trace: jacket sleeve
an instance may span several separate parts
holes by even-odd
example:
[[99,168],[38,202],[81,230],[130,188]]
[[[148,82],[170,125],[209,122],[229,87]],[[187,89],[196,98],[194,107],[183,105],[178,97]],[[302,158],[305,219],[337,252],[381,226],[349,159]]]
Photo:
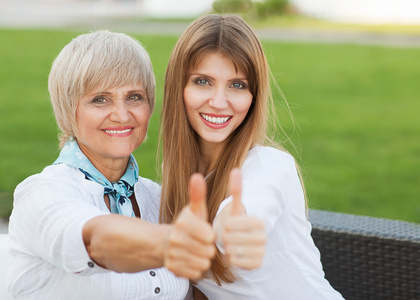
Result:
[[26,180],[17,187],[14,196],[14,207],[11,217],[9,232],[10,236],[30,255],[41,258],[51,264],[68,272],[87,274],[97,272],[101,269],[90,259],[83,241],[82,232],[83,226],[88,220],[106,213],[82,198],[87,196],[81,191],[81,187],[75,182],[58,178],[45,179],[38,175],[35,175]]
[[[246,209],[247,214],[262,219],[265,223],[265,227],[267,232],[271,231],[277,221],[288,208],[291,205],[298,205],[304,214],[305,208],[305,201],[303,191],[293,157],[288,154],[276,149],[267,147],[259,147],[251,151],[241,170],[243,179],[242,184],[242,201]],[[221,203],[218,213],[232,200],[231,195]]]

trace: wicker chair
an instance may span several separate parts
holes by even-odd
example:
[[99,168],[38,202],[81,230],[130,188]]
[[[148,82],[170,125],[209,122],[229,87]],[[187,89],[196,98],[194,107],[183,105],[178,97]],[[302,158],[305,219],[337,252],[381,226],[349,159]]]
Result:
[[309,218],[313,227],[312,236],[321,253],[321,257],[326,277],[334,288],[340,292],[346,300],[378,299],[383,300],[420,300],[420,224],[391,220],[314,210],[309,210]]

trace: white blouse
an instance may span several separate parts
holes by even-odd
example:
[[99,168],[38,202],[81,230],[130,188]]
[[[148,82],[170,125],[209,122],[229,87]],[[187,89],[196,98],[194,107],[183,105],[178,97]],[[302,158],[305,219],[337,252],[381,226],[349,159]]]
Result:
[[[63,164],[46,167],[42,173],[31,176],[17,186],[14,196],[14,207],[9,222],[10,260],[7,286],[10,293],[17,299],[102,299],[184,299],[189,288],[189,283],[187,279],[177,277],[165,268],[161,268],[135,273],[118,273],[101,268],[90,259],[82,239],[82,228],[89,219],[110,213],[104,202],[104,187],[97,183],[87,180],[82,172]],[[160,187],[156,183],[140,177],[134,188],[142,219],[154,223],[158,222],[160,199]]]
[[[247,214],[264,220],[267,234],[266,252],[262,267],[251,271],[235,268],[234,271],[240,279],[231,284],[224,284],[219,287],[212,279],[205,279],[198,282],[197,287],[206,294],[209,300],[249,299],[270,300],[274,299],[291,300],[330,300],[343,299],[341,295],[333,289],[325,278],[320,259],[320,254],[311,237],[311,224],[307,221],[304,195],[293,157],[286,153],[276,149],[268,147],[258,146],[250,150],[242,168],[242,201],[246,209]],[[230,197],[223,201],[219,208],[219,213],[232,199]]]

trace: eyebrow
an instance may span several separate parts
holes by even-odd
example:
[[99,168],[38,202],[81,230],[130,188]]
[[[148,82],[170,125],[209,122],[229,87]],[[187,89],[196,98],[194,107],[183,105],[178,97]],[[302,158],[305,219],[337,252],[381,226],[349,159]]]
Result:
[[147,92],[143,89],[138,89],[136,90],[131,90],[127,91],[127,93],[131,93],[140,92],[144,93]]
[[[201,76],[209,78],[212,80],[216,79],[215,78],[207,74],[201,73],[192,73],[188,76]],[[236,78],[229,79],[229,81],[240,80],[244,81],[248,81],[249,80],[245,77],[241,78],[242,77],[234,77]]]
[[[113,93],[106,91],[100,91],[96,92],[89,94],[93,96],[98,95],[110,95]],[[134,93],[139,92],[143,93],[147,92],[143,89],[136,89],[134,90],[130,90],[125,93]]]
[[215,79],[213,77],[207,74],[201,73],[190,73],[189,77],[190,76],[200,76],[207,77],[211,79]]

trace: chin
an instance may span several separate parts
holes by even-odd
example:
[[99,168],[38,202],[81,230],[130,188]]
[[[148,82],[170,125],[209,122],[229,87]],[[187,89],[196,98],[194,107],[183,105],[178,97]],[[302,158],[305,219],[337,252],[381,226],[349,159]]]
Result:
[[125,158],[132,154],[136,148],[131,147],[123,148],[115,147],[117,148],[111,149],[114,151],[110,152],[110,156],[114,157],[115,158]]
[[134,151],[139,147],[141,143],[137,142],[140,140],[136,139],[135,141],[129,141],[131,142],[123,141],[118,141],[111,144],[110,145],[111,152],[122,153],[127,153],[131,154]]
[[221,137],[210,137],[203,139],[210,143],[216,143],[214,144],[223,143],[227,140],[228,136],[226,136]]

